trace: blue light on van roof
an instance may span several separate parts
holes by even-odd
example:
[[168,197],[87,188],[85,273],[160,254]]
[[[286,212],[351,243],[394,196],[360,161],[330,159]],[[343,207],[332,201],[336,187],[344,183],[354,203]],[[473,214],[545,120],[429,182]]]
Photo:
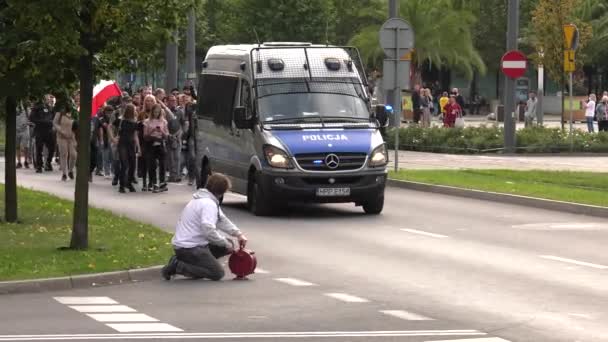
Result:
[[394,110],[393,109],[393,107],[389,105],[386,105],[385,108],[385,110],[390,111]]
[[315,160],[314,159],[313,164],[318,165],[323,164],[323,160]]

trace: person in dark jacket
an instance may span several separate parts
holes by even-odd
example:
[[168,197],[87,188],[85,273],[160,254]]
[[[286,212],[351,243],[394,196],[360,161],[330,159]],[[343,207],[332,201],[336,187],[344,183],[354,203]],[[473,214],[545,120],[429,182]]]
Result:
[[459,93],[459,89],[457,88],[453,88],[452,93],[456,98],[456,101],[460,107],[462,111],[462,116],[466,115],[465,108],[465,101],[463,96]]
[[413,117],[414,123],[418,124],[421,118],[422,110],[421,106],[422,106],[421,102],[422,100],[420,93],[420,86],[415,84],[414,91],[411,97],[412,103]]
[[[55,115],[52,103],[52,98],[50,95],[46,95],[43,103],[38,103],[33,109],[30,117],[31,121],[34,125],[34,133],[36,144],[36,173],[42,173],[43,169],[43,165],[46,171],[52,171],[52,159],[55,153],[55,141],[53,131],[53,120]],[[43,151],[45,146],[47,149],[47,156],[46,160],[43,160]]]

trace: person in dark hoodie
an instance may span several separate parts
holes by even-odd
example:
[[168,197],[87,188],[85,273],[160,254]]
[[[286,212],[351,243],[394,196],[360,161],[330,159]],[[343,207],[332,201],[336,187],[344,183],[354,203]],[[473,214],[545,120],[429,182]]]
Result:
[[161,272],[164,279],[170,280],[172,276],[179,274],[191,278],[199,279],[203,278],[218,281],[224,277],[224,269],[217,259],[232,253],[235,249],[231,237],[237,239],[240,247],[245,247],[248,238],[225,216],[220,207],[220,201],[231,186],[230,180],[224,175],[215,173],[209,177],[206,187],[197,191],[181,213],[172,242],[175,253]]
[[[52,171],[52,158],[55,153],[55,141],[53,131],[53,120],[55,116],[53,105],[53,98],[49,95],[45,95],[44,102],[37,104],[33,109],[30,118],[31,121],[34,125],[34,133],[36,144],[36,153],[35,160],[37,173],[42,173],[43,167],[47,171]],[[43,152],[45,146],[48,152],[46,160],[43,161]]]

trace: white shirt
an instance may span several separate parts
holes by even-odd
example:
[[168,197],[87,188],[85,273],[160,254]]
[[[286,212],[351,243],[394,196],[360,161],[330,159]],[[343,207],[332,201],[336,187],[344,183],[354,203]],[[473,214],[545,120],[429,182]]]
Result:
[[589,100],[586,105],[586,109],[585,114],[586,117],[594,117],[595,115],[595,107],[596,105],[594,101],[590,100]]
[[226,247],[233,247],[231,242],[225,236],[238,236],[241,232],[224,214],[219,206],[219,201],[210,193],[205,188],[195,193],[193,198],[185,207],[177,224],[175,234],[171,242],[175,248],[193,248],[199,246],[206,246],[210,244]]

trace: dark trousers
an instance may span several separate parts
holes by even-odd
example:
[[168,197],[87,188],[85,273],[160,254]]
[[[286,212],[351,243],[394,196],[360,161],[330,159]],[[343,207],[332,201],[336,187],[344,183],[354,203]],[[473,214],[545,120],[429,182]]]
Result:
[[422,110],[418,109],[415,109],[413,112],[413,120],[415,123],[419,123],[421,119],[422,114]]
[[216,281],[221,280],[225,274],[224,269],[217,259],[218,259],[229,254],[226,248],[212,245],[200,246],[192,248],[176,248],[175,253],[178,260],[177,269],[177,273],[187,277],[197,279],[204,278]]
[[[150,184],[157,185],[157,180],[161,184],[165,183],[166,171],[165,166],[166,156],[165,147],[162,145],[154,146],[152,143],[148,143],[145,149],[146,157],[146,166],[148,173]],[[158,180],[157,177],[157,166],[158,168]]]
[[134,144],[124,145],[119,145],[118,147],[119,161],[120,165],[118,171],[118,176],[120,184],[120,187],[128,187],[134,182],[135,178],[136,157],[135,148]]
[[608,120],[599,120],[598,123],[598,130],[601,131],[608,131]]
[[90,173],[92,174],[96,168],[97,166],[97,154],[98,150],[97,145],[95,142],[91,142],[90,147]]
[[[40,133],[36,134],[36,167],[40,169],[45,165],[50,168],[52,160],[55,153],[55,140],[52,131],[48,133]],[[46,160],[46,164],[44,163],[43,158],[43,152],[46,145],[48,154]]]

